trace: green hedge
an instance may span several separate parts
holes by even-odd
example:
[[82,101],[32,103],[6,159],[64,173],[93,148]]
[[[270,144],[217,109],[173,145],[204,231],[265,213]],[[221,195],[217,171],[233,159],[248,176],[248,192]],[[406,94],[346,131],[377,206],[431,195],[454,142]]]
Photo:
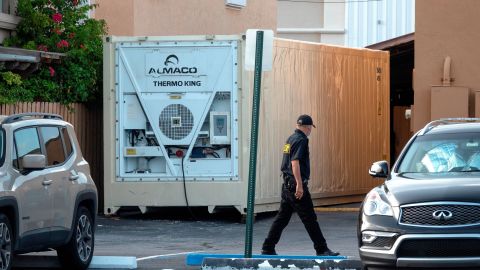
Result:
[[17,16],[23,17],[17,28],[16,35],[4,40],[4,46],[14,47],[51,52],[58,52],[67,54],[58,64],[52,63],[42,63],[40,70],[23,78],[18,75],[0,67],[0,103],[29,102],[35,101],[56,102],[67,104],[78,102],[89,102],[101,98],[102,80],[102,37],[106,32],[106,23],[102,20],[95,20],[88,17],[88,12],[96,7],[93,5],[88,5],[85,0],[18,0]]

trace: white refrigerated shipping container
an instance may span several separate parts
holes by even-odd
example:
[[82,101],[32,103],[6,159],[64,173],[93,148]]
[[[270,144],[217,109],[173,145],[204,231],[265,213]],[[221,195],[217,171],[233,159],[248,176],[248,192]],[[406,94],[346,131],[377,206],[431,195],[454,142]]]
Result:
[[[241,35],[229,36],[124,37],[109,36],[104,39],[104,213],[113,215],[121,207],[134,206],[145,212],[149,207],[182,206],[204,206],[211,212],[220,207],[234,207],[242,214],[246,214],[252,92],[252,72],[245,72],[243,66],[245,41]],[[375,184],[366,175],[351,179],[351,185],[346,178],[365,163],[367,168],[374,159],[388,159],[389,149],[383,136],[388,135],[388,54],[364,49],[350,49],[295,41],[275,40],[273,71],[264,73],[261,102],[255,212],[276,211],[280,200],[281,177],[279,169],[283,142],[294,129],[296,117],[302,113],[310,113],[321,128],[311,136],[312,168],[311,194],[316,204],[356,201]],[[351,142],[340,136],[329,135],[338,131],[341,136],[350,120],[341,117],[362,117],[366,123],[355,121],[355,125],[364,125]],[[349,164],[337,170],[333,150],[339,155],[359,157],[362,164]],[[363,149],[360,138],[380,139],[371,150]],[[356,155],[338,150],[342,149],[364,151]],[[359,108],[366,111],[360,114],[353,111]],[[349,99],[359,105],[346,103]]]

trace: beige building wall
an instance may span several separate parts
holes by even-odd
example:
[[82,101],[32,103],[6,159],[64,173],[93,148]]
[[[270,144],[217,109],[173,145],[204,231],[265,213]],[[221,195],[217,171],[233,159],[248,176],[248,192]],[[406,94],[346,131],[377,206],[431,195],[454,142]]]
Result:
[[[480,33],[479,29],[480,23],[478,19],[480,12],[480,0],[422,0],[416,2],[415,62],[414,81],[414,102],[412,128],[415,132],[420,129],[431,120],[431,98],[432,86],[440,86],[443,75],[443,64],[446,56],[451,56],[451,76],[453,80],[450,90],[454,91],[460,87],[467,87],[472,92],[480,89],[480,82],[479,78],[480,70]],[[450,99],[446,101],[445,106],[462,106]]]
[[344,45],[345,41],[345,5],[343,0],[330,0],[325,3],[321,1],[286,1],[278,0],[278,17],[277,36],[281,38],[292,39],[314,42],[318,42],[339,45]]
[[[95,0],[95,3],[99,5],[97,7],[92,13],[93,17],[97,19],[104,19],[107,23],[108,30],[109,34],[114,33],[118,35],[134,35],[134,24],[135,26],[134,17],[134,0]],[[139,2],[144,0],[136,0]]]
[[248,28],[276,29],[277,21],[277,0],[248,0],[246,6],[242,8],[233,8],[226,6],[225,0],[144,0],[96,0],[99,6],[94,13],[94,17],[98,19],[105,19],[109,28],[108,33],[112,35],[157,36],[180,35],[227,34],[238,34],[245,33]]

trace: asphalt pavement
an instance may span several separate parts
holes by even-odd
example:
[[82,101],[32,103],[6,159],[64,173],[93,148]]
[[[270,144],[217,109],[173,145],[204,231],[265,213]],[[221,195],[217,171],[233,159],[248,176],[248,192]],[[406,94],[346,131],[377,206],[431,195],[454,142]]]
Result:
[[[172,270],[185,269],[200,269],[200,266],[187,266],[184,261],[189,253],[244,254],[245,233],[246,225],[241,222],[241,216],[234,210],[226,211],[216,214],[208,214],[204,209],[193,209],[193,216],[184,208],[167,208],[143,215],[136,211],[128,211],[112,217],[99,216],[96,232],[95,256],[133,256],[137,258],[138,269]],[[354,259],[358,259],[356,235],[357,212],[348,210],[340,211],[317,212],[319,223],[330,248]],[[298,216],[294,214],[281,239],[276,249],[278,254],[291,255],[315,255],[315,251],[306,231]],[[264,213],[256,216],[254,225],[252,254],[260,254],[261,246],[276,213]],[[56,255],[53,251],[44,253],[38,255]],[[32,268],[37,263],[32,258]]]
[[[195,211],[193,219],[186,209],[166,209],[153,213],[144,215],[129,213],[114,217],[100,217],[97,228],[96,237],[95,255],[130,256],[137,257],[138,269],[199,269],[198,266],[185,266],[185,256],[190,253],[243,254],[245,246],[245,224],[240,223],[240,216],[234,211],[228,211],[218,214],[211,214]],[[356,232],[357,212],[318,212],[317,214],[320,225],[331,249],[339,252],[343,255],[358,259]],[[293,255],[314,255],[315,251],[306,231],[298,216],[295,214],[286,229],[276,249],[278,254]],[[257,215],[254,225],[252,250],[254,254],[260,254],[261,245],[273,220],[275,213]]]

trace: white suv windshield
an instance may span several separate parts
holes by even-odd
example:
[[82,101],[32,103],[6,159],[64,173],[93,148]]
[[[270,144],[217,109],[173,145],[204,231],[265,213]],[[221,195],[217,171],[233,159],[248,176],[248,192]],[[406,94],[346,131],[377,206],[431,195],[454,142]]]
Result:
[[454,133],[450,134],[438,134],[418,136],[408,150],[402,160],[397,173],[435,173],[458,172],[467,172],[480,171],[480,133],[465,133],[457,134]]

